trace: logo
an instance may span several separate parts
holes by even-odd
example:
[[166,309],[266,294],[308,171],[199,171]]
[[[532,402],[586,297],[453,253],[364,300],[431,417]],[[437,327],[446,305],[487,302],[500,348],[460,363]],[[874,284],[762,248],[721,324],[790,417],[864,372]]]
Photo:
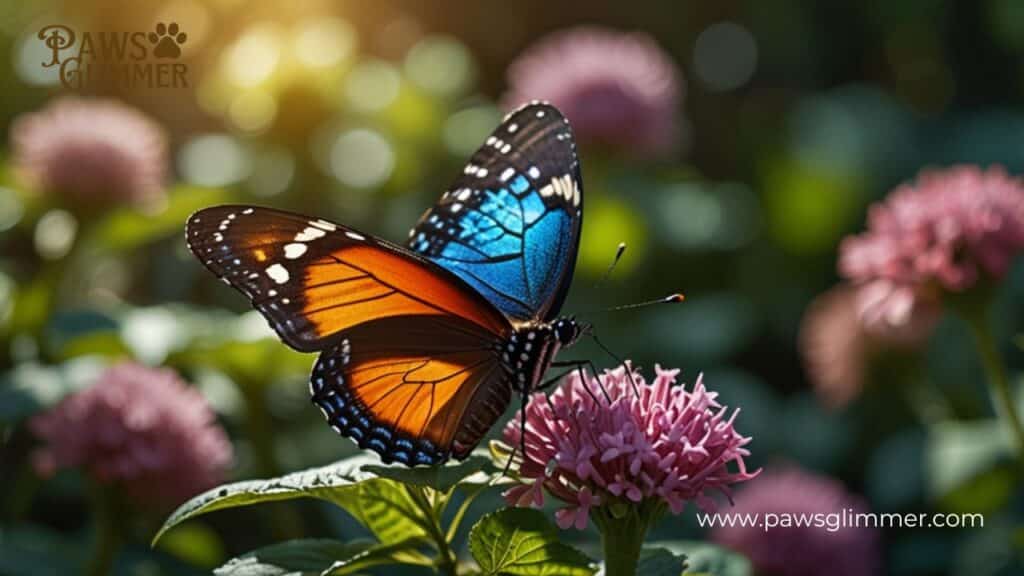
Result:
[[188,37],[178,24],[158,22],[149,32],[126,32],[84,31],[77,33],[67,26],[56,24],[43,27],[37,35],[49,51],[50,57],[41,63],[44,68],[58,67],[60,81],[66,88],[77,89],[97,85],[117,84],[129,88],[189,88],[187,63],[178,61]]

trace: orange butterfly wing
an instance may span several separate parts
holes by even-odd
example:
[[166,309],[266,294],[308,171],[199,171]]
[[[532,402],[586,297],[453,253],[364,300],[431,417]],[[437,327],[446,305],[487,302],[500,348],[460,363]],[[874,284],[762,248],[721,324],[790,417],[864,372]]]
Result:
[[304,352],[321,351],[339,332],[380,318],[414,315],[454,315],[466,319],[496,335],[504,335],[512,328],[501,314],[455,275],[407,250],[340,225],[287,212],[244,206],[218,206],[195,213],[188,221],[186,235],[189,248],[212,272],[248,296],[286,344]]
[[301,351],[322,351],[311,378],[312,396],[336,431],[381,454],[385,461],[397,460],[410,465],[437,463],[451,455],[466,457],[508,405],[512,391],[499,364],[500,345],[513,329],[504,316],[458,277],[409,251],[336,224],[281,211],[243,206],[222,206],[202,210],[189,219],[186,234],[189,247],[211,271],[248,296],[285,343]]
[[469,322],[450,317],[415,316],[384,320],[352,329],[336,347],[323,353],[314,368],[311,384],[313,399],[321,408],[329,423],[340,433],[355,439],[361,447],[376,450],[385,461],[395,460],[409,465],[438,463],[450,454],[464,459],[505,410],[511,398],[511,389],[499,364],[496,342]]

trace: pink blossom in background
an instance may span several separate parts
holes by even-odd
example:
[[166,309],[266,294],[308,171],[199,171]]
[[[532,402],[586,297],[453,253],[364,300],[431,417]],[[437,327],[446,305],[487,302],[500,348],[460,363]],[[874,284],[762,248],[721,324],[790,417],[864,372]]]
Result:
[[[822,403],[831,408],[841,408],[858,396],[864,387],[871,363],[883,349],[910,351],[924,345],[939,315],[931,311],[913,315],[912,321],[904,325],[881,329],[875,324],[864,324],[865,315],[861,308],[862,293],[848,285],[840,285],[818,296],[808,307],[802,319],[798,342],[806,373]],[[870,286],[860,289],[871,291]]]
[[859,395],[864,385],[868,346],[867,337],[860,323],[856,303],[856,291],[847,287],[839,287],[824,293],[816,298],[807,309],[802,320],[799,337],[799,346],[807,374],[817,394],[827,406],[834,408],[842,407]]
[[998,167],[955,166],[947,169],[923,171],[915,181],[900,186],[883,201],[870,207],[866,232],[844,240],[840,248],[839,270],[842,276],[861,287],[857,298],[864,325],[877,331],[904,330],[915,332],[914,324],[928,326],[930,317],[936,316],[943,293],[962,293],[986,279],[999,280],[1005,275],[1014,257],[1024,249],[1024,185]]
[[14,165],[32,186],[43,192],[62,195],[74,202],[88,206],[125,202],[139,203],[157,200],[163,196],[168,167],[168,145],[164,132],[158,124],[138,110],[113,100],[61,97],[39,111],[21,115],[14,120],[10,131]]
[[[634,371],[639,397],[635,396],[624,366],[585,383],[578,374],[569,375],[549,398],[540,393],[532,395],[527,410],[526,457],[518,470],[520,484],[506,491],[505,498],[512,505],[541,507],[545,491],[568,505],[555,514],[560,527],[586,528],[590,508],[619,501],[637,504],[654,498],[677,515],[689,500],[704,509],[714,509],[715,503],[708,493],[716,491],[729,495],[729,485],[755,478],[757,472],[747,472],[744,460],[750,438],[743,437],[732,427],[739,410],[730,413],[716,401],[717,394],[706,389],[700,376],[690,390],[675,383],[679,370],[655,369],[656,375],[651,384]],[[520,420],[512,419],[504,430],[504,440],[515,447],[520,443]],[[609,404],[600,392],[602,385],[612,400]],[[598,397],[596,403],[587,387]]]
[[[867,512],[868,508],[861,498],[848,492],[837,480],[792,468],[779,470],[769,470],[736,494],[734,507],[727,514],[737,518],[744,514],[755,515],[762,521],[766,514],[790,515],[793,525],[787,527],[741,526],[738,521],[731,526],[719,526],[712,531],[711,540],[746,555],[752,562],[756,573],[783,576],[816,576],[823,574],[838,576],[872,576],[880,573],[879,533],[875,528],[839,526],[844,510],[849,516]],[[821,526],[796,525],[796,518],[813,519],[815,514],[819,515]]]
[[674,149],[680,128],[679,113],[683,92],[683,79],[672,58],[648,35],[641,33],[625,33],[599,27],[583,26],[552,33],[526,49],[510,66],[507,73],[509,89],[503,99],[506,107],[513,109],[530,100],[546,100],[558,107],[569,120],[578,139],[583,142],[596,142],[643,155],[660,156]]
[[55,407],[31,419],[30,428],[44,445],[32,456],[37,472],[44,476],[65,468],[81,468],[101,483],[116,484],[138,502],[159,507],[177,504],[222,482],[233,457],[231,444],[205,399],[198,390],[189,386],[172,371],[126,362],[108,368],[91,387],[67,397]]

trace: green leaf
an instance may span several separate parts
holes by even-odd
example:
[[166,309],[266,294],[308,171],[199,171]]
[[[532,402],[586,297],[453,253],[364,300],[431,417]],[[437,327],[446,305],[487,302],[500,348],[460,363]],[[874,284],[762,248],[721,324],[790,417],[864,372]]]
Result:
[[67,395],[83,389],[93,384],[104,368],[104,364],[100,359],[89,357],[72,359],[58,366],[46,366],[35,364],[23,364],[0,377],[0,422],[14,422],[30,416],[58,403]]
[[328,573],[345,574],[375,565],[400,562],[403,553],[418,554],[416,550],[417,540],[407,540],[384,546],[368,540],[357,540],[346,542],[328,539],[304,539],[282,542],[255,550],[230,560],[213,572],[218,576],[282,576],[288,574],[319,575]]
[[667,541],[651,543],[649,547],[664,549],[678,556],[685,556],[686,562],[686,576],[751,576],[753,572],[750,562],[743,556],[730,550],[709,543],[690,541]]
[[475,484],[488,482],[493,474],[494,470],[488,457],[480,453],[474,453],[461,462],[450,461],[442,465],[436,466],[420,466],[412,468],[398,465],[393,466],[373,465],[368,465],[364,469],[381,477],[386,478],[410,485],[432,488],[440,492],[447,493],[451,488],[464,483]]
[[[428,527],[435,521],[422,511],[413,500],[405,486],[398,482],[382,478],[376,478],[359,484],[358,503],[358,512],[360,520],[383,542],[392,542],[411,537],[425,537],[428,533]],[[374,467],[365,466],[364,471]]]
[[175,235],[183,236],[185,221],[193,212],[211,205],[225,203],[231,199],[230,193],[223,189],[206,188],[189,186],[178,186],[169,190],[167,207],[156,214],[145,213],[133,208],[124,208],[114,212],[96,228],[94,239],[109,249],[127,251],[153,241]]
[[538,510],[522,508],[505,508],[483,517],[470,532],[470,551],[484,575],[544,576],[548,575],[569,576],[590,576],[595,572],[590,559],[574,548],[560,542],[557,530]]
[[637,567],[637,574],[642,574],[646,576],[681,576],[686,568],[686,556],[681,554],[676,554],[665,548],[657,547],[659,548],[646,548],[642,549]]
[[376,544],[351,557],[338,559],[327,569],[322,572],[322,576],[341,576],[361,572],[369,567],[386,564],[409,564],[423,566],[432,566],[431,560],[417,550],[425,542],[418,538],[410,538],[396,542]]
[[1009,440],[1000,422],[994,419],[967,422],[942,421],[929,427],[925,454],[926,466],[927,489],[931,498],[939,498],[969,484],[974,479],[993,469],[1001,462],[1012,458],[1012,451]]
[[358,482],[372,478],[369,474],[361,471],[361,467],[370,460],[369,456],[359,455],[322,467],[309,469],[270,479],[237,482],[214,488],[187,501],[171,514],[151,541],[155,544],[167,530],[187,520],[215,510],[245,506],[266,502],[308,497],[330,501],[357,515],[358,511]]

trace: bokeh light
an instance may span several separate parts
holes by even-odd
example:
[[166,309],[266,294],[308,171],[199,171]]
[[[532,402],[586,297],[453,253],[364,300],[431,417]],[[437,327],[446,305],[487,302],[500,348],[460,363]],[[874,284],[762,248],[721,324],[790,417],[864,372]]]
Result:
[[342,183],[354,188],[371,188],[381,185],[390,177],[394,167],[394,155],[390,143],[378,132],[367,129],[353,129],[340,134],[332,145],[330,155],[330,164],[332,172]]
[[338,18],[326,18],[307,21],[300,26],[295,36],[294,45],[295,55],[299,62],[311,68],[324,68],[337,65],[350,57],[355,51],[357,44],[357,34],[354,28],[347,22]]
[[252,87],[268,80],[275,71],[281,59],[281,32],[274,26],[266,24],[252,27],[239,38],[233,44],[224,54],[222,61],[225,75],[232,82],[243,87]]
[[385,61],[379,60],[369,60],[360,63],[353,67],[346,78],[344,91],[348,104],[355,110],[365,112],[374,112],[382,110],[392,104],[398,96],[401,86],[401,76],[396,66]]
[[444,125],[442,137],[447,148],[455,156],[461,158],[468,158],[482,143],[500,121],[502,114],[498,108],[492,105],[482,105],[461,110],[449,116]]
[[18,224],[21,220],[24,214],[24,204],[15,190],[0,186],[0,232],[6,231]]
[[722,92],[736,89],[747,83],[754,75],[758,60],[757,43],[750,31],[735,22],[720,22],[712,25],[699,34],[695,43],[693,59],[696,75],[709,91]]
[[59,259],[67,255],[73,246],[78,229],[78,220],[69,212],[58,208],[47,212],[40,217],[36,224],[34,234],[34,243],[36,251],[42,258],[52,260]]
[[411,48],[405,60],[405,70],[410,80],[425,90],[441,96],[456,96],[464,92],[473,82],[475,75],[475,66],[472,56],[464,45],[455,39],[447,37],[429,37],[423,39]]
[[207,134],[193,138],[183,145],[178,157],[178,167],[185,180],[191,183],[206,186],[223,186],[235,183],[245,178],[251,170],[250,160],[240,143],[234,138],[225,134]]

